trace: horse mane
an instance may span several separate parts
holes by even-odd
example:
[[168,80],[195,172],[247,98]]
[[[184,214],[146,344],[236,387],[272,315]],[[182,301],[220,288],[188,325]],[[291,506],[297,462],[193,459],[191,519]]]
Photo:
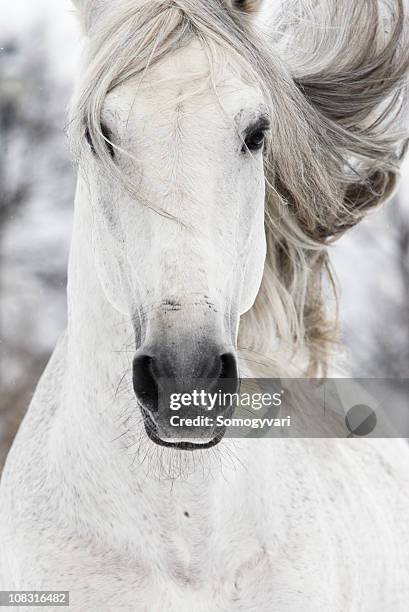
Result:
[[[117,180],[123,179],[107,151],[99,123],[105,97],[114,87],[139,74],[142,79],[147,69],[166,55],[185,45],[194,37],[200,40],[208,55],[211,71],[227,55],[235,60],[247,77],[260,85],[270,108],[274,131],[265,151],[267,256],[262,284],[254,307],[240,319],[239,348],[260,363],[259,373],[279,369],[279,363],[297,363],[296,357],[302,356],[305,367],[302,372],[316,375],[325,372],[337,334],[336,317],[326,312],[326,293],[333,284],[326,245],[362,219],[366,212],[389,197],[393,192],[407,141],[402,125],[407,89],[406,77],[409,67],[408,25],[403,0],[333,0],[280,0],[270,20],[258,23],[237,9],[240,4],[215,0],[122,0],[105,6],[98,17],[85,12],[83,17],[88,36],[84,71],[74,99],[71,124],[72,141],[79,159],[86,125],[100,161]],[[249,14],[258,3],[246,3]]]

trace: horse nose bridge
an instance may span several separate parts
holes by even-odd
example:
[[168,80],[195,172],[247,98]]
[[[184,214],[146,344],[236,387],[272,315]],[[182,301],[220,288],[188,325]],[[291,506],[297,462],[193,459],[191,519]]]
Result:
[[220,346],[222,350],[235,351],[237,339],[235,317],[230,303],[213,297],[206,293],[202,292],[181,296],[171,293],[161,299],[150,304],[145,304],[134,318],[134,325],[137,350],[144,349],[149,353],[153,350],[157,351],[160,346],[164,351],[175,355],[175,359],[182,359],[184,355],[205,351],[208,344]]
[[199,295],[181,299],[164,299],[149,323],[149,336],[160,337],[162,342],[181,348],[191,344],[198,350],[209,341],[214,344],[233,344],[235,340],[230,323],[230,309],[229,305],[205,295]]
[[167,297],[172,300],[174,295],[184,296],[184,303],[199,301],[200,297],[204,299],[214,299],[215,295],[225,293],[225,287],[220,278],[220,271],[224,264],[222,260],[218,258],[214,248],[197,240],[193,240],[193,244],[182,241],[176,236],[172,245],[158,246],[159,251],[157,255],[160,263],[154,278],[147,269],[148,276],[147,283],[152,286],[157,301],[165,301]]
[[162,315],[166,315],[170,313],[180,312],[191,313],[193,316],[201,318],[206,318],[206,315],[216,314],[221,311],[222,306],[219,299],[215,296],[211,296],[208,291],[202,291],[186,294],[180,298],[175,297],[171,295],[162,299],[160,302],[160,311]]
[[218,337],[223,334],[223,321],[229,308],[223,301],[204,292],[192,292],[183,294],[170,293],[149,305],[143,306],[143,321],[145,328],[145,337],[159,336],[165,339],[169,336],[184,339],[188,328],[190,336],[199,338],[208,335]]

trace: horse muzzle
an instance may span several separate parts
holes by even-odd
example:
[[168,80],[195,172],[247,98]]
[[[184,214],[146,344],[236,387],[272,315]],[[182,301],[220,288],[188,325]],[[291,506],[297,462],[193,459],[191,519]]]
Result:
[[237,392],[239,383],[236,357],[229,347],[216,346],[206,342],[192,342],[184,346],[179,346],[178,350],[151,345],[138,350],[133,362],[133,388],[143,416],[146,433],[153,442],[162,446],[186,450],[206,449],[216,445],[225,435],[225,427],[220,424],[220,417],[230,417],[234,409],[229,399],[231,395]]

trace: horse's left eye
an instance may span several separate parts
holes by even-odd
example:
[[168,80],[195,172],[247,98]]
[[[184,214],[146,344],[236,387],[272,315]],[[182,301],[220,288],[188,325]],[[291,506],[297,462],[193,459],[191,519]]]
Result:
[[95,154],[95,150],[93,142],[91,137],[90,132],[88,127],[86,127],[85,130],[85,138],[93,154]]
[[[101,124],[101,132],[105,140],[105,144],[108,151],[111,157],[114,158],[115,154],[114,148],[112,144],[112,135],[109,129],[103,124]],[[85,137],[90,147],[91,151],[95,154],[95,147],[88,127],[86,127],[85,133]]]
[[249,129],[246,134],[244,140],[242,151],[244,154],[248,151],[257,151],[261,150],[264,146],[266,134],[270,127],[269,123],[267,119],[262,119],[253,126],[253,129]]

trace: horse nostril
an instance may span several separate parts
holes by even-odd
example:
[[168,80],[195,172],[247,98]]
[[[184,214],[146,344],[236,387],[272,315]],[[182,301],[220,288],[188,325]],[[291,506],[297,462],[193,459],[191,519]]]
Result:
[[236,358],[232,353],[225,353],[220,355],[217,361],[218,363],[218,369],[217,373],[213,373],[213,380],[210,384],[210,389],[213,391],[217,390],[222,391],[226,394],[231,393],[236,393],[239,387],[238,370]]
[[221,366],[220,371],[219,378],[226,379],[237,379],[238,375],[238,372],[236,359],[233,354],[229,353],[225,353],[220,356],[220,360]]
[[149,355],[143,354],[135,358],[133,364],[133,386],[135,394],[144,407],[153,412],[157,411],[158,407],[158,387],[155,374],[153,370],[154,362],[154,358]]

